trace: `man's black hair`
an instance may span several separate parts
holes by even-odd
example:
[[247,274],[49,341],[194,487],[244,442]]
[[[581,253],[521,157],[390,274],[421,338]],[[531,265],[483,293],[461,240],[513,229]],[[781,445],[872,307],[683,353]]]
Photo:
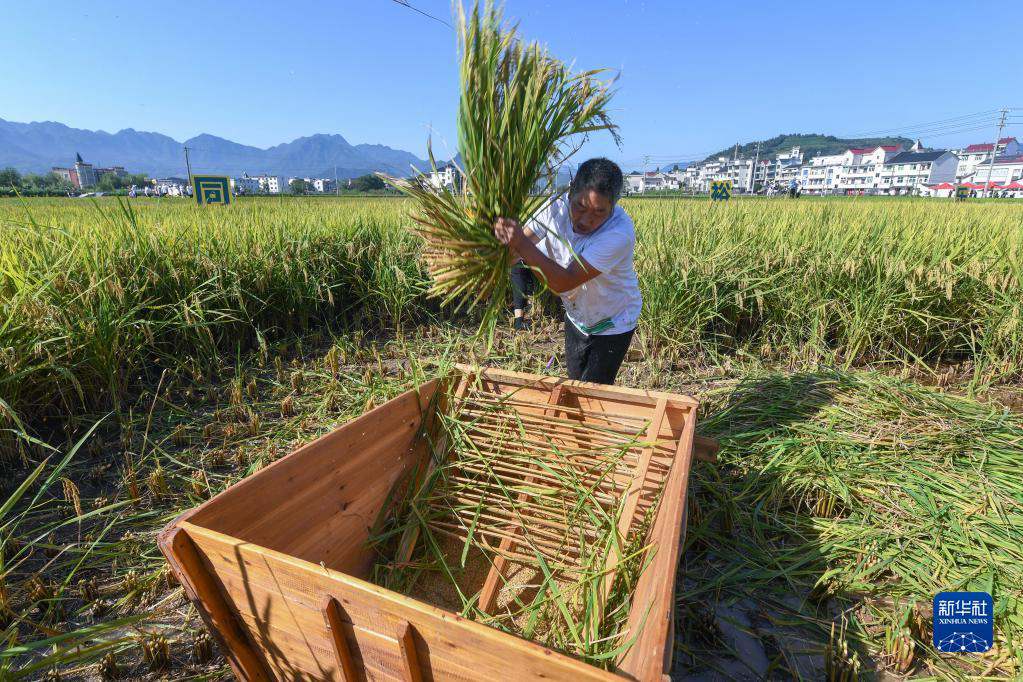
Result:
[[599,157],[587,160],[580,165],[570,185],[569,194],[576,195],[581,191],[594,190],[614,203],[621,197],[623,186],[623,174],[618,165],[606,158]]

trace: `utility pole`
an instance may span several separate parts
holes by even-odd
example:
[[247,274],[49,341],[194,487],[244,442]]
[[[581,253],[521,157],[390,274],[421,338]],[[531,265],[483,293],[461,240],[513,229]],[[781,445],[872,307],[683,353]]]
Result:
[[993,195],[992,176],[994,161],[997,154],[998,141],[1002,138],[1002,133],[1006,124],[1006,119],[1008,112],[1008,108],[1003,108],[998,126],[998,130],[992,147],[991,158],[989,162],[989,170],[987,182],[988,184],[988,199]]
[[750,193],[755,193],[756,176],[761,146],[761,142],[759,140],[756,144],[756,149],[755,158],[752,170],[751,177],[751,184]]
[[337,168],[335,163],[334,168],[334,176],[335,184],[336,196],[339,196],[339,187],[337,173]]
[[184,146],[183,148],[184,152],[189,183],[191,181],[192,174],[190,165],[189,154],[190,148]]

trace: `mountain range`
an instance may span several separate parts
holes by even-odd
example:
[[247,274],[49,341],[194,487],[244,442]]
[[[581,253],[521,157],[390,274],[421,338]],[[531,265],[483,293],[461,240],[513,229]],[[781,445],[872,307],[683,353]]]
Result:
[[[181,142],[163,134],[127,128],[114,133],[73,128],[58,122],[17,123],[0,119],[0,168],[13,167],[22,172],[46,173],[54,166],[65,167],[73,164],[76,152],[95,166],[123,166],[128,172],[145,173],[153,177],[186,175],[183,147],[188,147],[193,172],[220,173],[238,176],[244,173],[308,177],[334,177],[350,178],[378,171],[398,176],[410,176],[412,166],[425,171],[430,163],[409,152],[377,144],[351,144],[339,134],[315,134],[264,149],[235,142],[205,133]],[[800,146],[806,158],[820,154],[835,154],[849,148],[893,144],[912,145],[911,139],[899,137],[845,139],[818,134],[785,134],[761,142],[760,158],[769,158],[794,146]],[[754,156],[756,142],[739,145],[739,156]],[[735,147],[710,155],[707,159],[734,155]],[[666,164],[663,170],[670,170],[675,164]]]
[[181,142],[163,134],[127,128],[114,133],[73,128],[58,122],[17,123],[0,119],[0,168],[13,167],[22,172],[46,173],[54,166],[67,167],[74,163],[76,153],[95,166],[123,166],[128,172],[145,173],[153,177],[186,175],[183,147],[188,147],[193,172],[220,173],[236,176],[244,173],[310,177],[334,177],[349,178],[379,171],[399,176],[410,176],[412,165],[421,170],[428,168],[430,163],[409,152],[377,144],[350,144],[343,136],[336,134],[316,134],[264,149],[238,143],[209,134],[202,134]]

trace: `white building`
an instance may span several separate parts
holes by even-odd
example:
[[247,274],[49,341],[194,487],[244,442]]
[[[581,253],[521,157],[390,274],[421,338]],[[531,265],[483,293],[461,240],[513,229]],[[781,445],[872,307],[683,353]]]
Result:
[[233,181],[236,193],[249,195],[259,193],[261,190],[261,185],[259,179],[245,175],[242,177],[234,178]]
[[460,190],[462,183],[462,177],[460,171],[454,164],[449,162],[436,169],[423,174],[423,176],[427,183],[435,189],[440,190],[445,188],[451,191],[456,192]]
[[664,186],[664,182],[659,173],[630,173],[626,179],[626,183],[630,194],[639,194],[656,189],[660,189]]
[[320,193],[333,193],[336,189],[336,181],[332,178],[319,178],[303,177],[301,178],[295,177],[288,180],[288,184],[293,188],[294,183],[301,180],[304,184],[305,192]]
[[669,189],[683,189],[686,185],[686,173],[685,169],[675,169],[665,173],[666,181]]
[[752,188],[753,178],[753,159],[739,158],[718,157],[718,158],[700,163],[692,164],[682,171],[674,172],[668,175],[668,188],[683,188],[696,192],[709,192],[712,181],[725,180],[732,180],[733,192],[748,192]]
[[681,180],[684,175],[684,171],[674,171],[667,173],[656,171],[640,173],[631,173],[625,176],[625,186],[627,193],[632,194],[658,190],[678,190],[681,186]]
[[728,160],[727,157],[718,157],[717,159],[706,161],[699,165],[694,189],[699,192],[710,192],[711,183],[715,180],[725,179],[726,169]]
[[[333,192],[335,188],[334,179],[303,177],[292,177],[288,179],[289,191],[294,192],[294,185],[298,182],[302,182],[304,187],[304,192],[309,193],[316,193]],[[330,189],[323,189],[328,186]]]
[[700,191],[699,182],[701,171],[700,164],[691,164],[683,171],[683,184],[687,189],[695,192]]
[[963,180],[972,175],[982,165],[990,162],[992,149],[995,149],[996,159],[1000,156],[1013,157],[1023,153],[1023,149],[1015,137],[1008,137],[999,139],[996,145],[989,143],[972,144],[960,150],[953,151],[958,158],[958,165],[956,175],[956,180]]
[[892,193],[899,194],[920,193],[922,186],[954,181],[959,160],[957,156],[946,150],[924,151],[911,151],[898,153],[886,162],[880,177],[881,187]]
[[726,161],[723,170],[723,177],[718,179],[731,180],[732,184],[733,192],[744,193],[751,191],[753,184],[753,169],[754,159],[737,158]]
[[1016,181],[1023,181],[1023,153],[1012,156],[1003,156],[996,158],[993,167],[989,164],[983,164],[977,167],[974,173],[967,180],[973,183],[983,183],[994,182],[999,185],[1004,186]]
[[318,193],[332,193],[336,191],[336,181],[332,178],[315,178],[307,181],[308,186],[312,188],[312,190]]
[[793,179],[799,181],[801,177],[802,165],[805,157],[798,146],[793,148],[787,153],[781,153],[776,156],[774,174],[773,180],[777,183],[787,186]]
[[282,176],[272,175],[261,175],[256,177],[260,184],[260,191],[266,193],[274,194],[285,193],[290,193],[290,185],[287,179]]
[[800,184],[803,192],[811,194],[831,194],[837,191],[842,168],[848,154],[841,154],[812,157],[807,164],[802,164]]
[[888,189],[883,177],[884,164],[903,151],[902,145],[891,145],[874,147],[849,149],[844,153],[840,171],[835,188],[841,193],[852,194],[873,194]]
[[759,186],[760,190],[764,190],[774,185],[777,168],[777,163],[776,159],[764,158],[760,158],[756,163],[754,170],[754,185]]

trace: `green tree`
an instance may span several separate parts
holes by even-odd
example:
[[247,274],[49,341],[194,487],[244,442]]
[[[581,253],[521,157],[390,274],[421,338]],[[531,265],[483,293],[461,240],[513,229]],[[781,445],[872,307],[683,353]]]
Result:
[[111,192],[121,188],[121,179],[111,173],[103,175],[99,178],[95,187],[96,191]]
[[353,179],[352,184],[352,189],[359,192],[365,192],[377,190],[383,190],[386,186],[383,180],[377,176],[372,174],[367,174]]
[[140,187],[149,183],[149,179],[143,174],[133,174],[117,175],[110,173],[102,176],[98,181],[96,187],[97,191],[111,192],[129,188],[133,185]]
[[29,194],[64,194],[73,189],[71,184],[60,176],[52,172],[44,175],[27,174],[22,177],[21,184],[22,191]]
[[292,192],[299,195],[307,193],[309,190],[309,184],[304,179],[296,178],[290,182]]
[[43,176],[47,193],[65,194],[73,190],[74,188],[70,181],[53,172],[51,172]]
[[15,169],[11,167],[0,169],[0,188],[5,189],[21,187],[22,179],[20,173]]

